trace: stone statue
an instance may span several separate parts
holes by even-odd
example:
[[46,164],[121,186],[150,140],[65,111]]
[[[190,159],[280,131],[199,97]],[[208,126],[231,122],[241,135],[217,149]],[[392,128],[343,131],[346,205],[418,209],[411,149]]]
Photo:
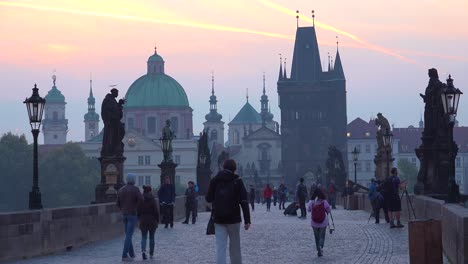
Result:
[[377,117],[375,120],[375,125],[379,127],[379,128],[376,134],[376,137],[378,145],[378,150],[382,150],[385,149],[383,138],[385,134],[390,133],[391,133],[391,130],[390,125],[387,119],[380,113],[379,114],[378,112]]
[[170,120],[166,120],[166,125],[162,130],[162,139],[165,140],[169,140],[169,144],[168,149],[166,152],[163,152],[164,156],[164,161],[167,162],[171,162],[173,161],[173,157],[172,155],[173,151],[172,144],[172,140],[176,138],[176,136],[174,132],[173,132],[171,128],[171,124]]
[[327,182],[333,179],[335,180],[338,185],[343,186],[344,186],[344,183],[346,174],[345,167],[342,154],[335,146],[329,146],[328,155],[328,157],[326,161],[326,169],[328,172],[328,177]]
[[117,103],[116,99],[118,96],[118,89],[113,88],[110,93],[106,95],[102,103],[101,112],[101,116],[103,120],[104,124],[103,140],[102,142],[101,157],[123,157],[124,145],[122,141],[124,137],[125,133],[125,127],[121,120],[123,116],[123,105],[126,101],[124,99],[120,99]]

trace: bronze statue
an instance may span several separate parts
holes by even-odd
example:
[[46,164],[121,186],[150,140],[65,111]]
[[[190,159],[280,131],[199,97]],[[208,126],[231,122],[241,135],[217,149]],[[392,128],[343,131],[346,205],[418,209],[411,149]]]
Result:
[[113,88],[109,94],[107,94],[102,103],[101,114],[104,124],[103,140],[102,142],[101,157],[123,157],[124,145],[122,141],[124,137],[125,133],[125,127],[121,120],[123,116],[123,105],[126,101],[124,99],[120,99],[117,103],[116,99],[118,96],[118,89]]
[[165,140],[169,140],[169,145],[167,151],[164,151],[163,153],[165,162],[169,162],[173,161],[173,157],[172,155],[173,151],[172,144],[172,140],[176,138],[176,136],[174,132],[173,132],[171,128],[171,124],[170,120],[166,120],[166,126],[163,128],[162,133],[162,139]]
[[378,131],[377,131],[376,135],[378,146],[378,150],[381,150],[385,148],[383,138],[385,134],[390,133],[391,133],[391,130],[390,125],[387,119],[380,113],[379,114],[378,112],[377,117],[375,120],[375,125],[379,127]]

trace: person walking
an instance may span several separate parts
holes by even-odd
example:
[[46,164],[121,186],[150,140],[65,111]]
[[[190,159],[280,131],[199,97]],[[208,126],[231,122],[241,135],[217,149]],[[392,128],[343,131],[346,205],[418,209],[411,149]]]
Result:
[[185,202],[185,217],[186,215],[185,221],[181,223],[183,224],[187,224],[189,223],[190,213],[192,213],[192,224],[195,224],[196,220],[196,196],[195,185],[193,181],[189,181],[188,183],[188,187],[185,192],[186,201]]
[[273,205],[275,208],[278,201],[278,191],[276,187],[276,185],[273,189]]
[[322,257],[326,231],[328,224],[328,219],[327,214],[331,213],[331,209],[329,204],[327,201],[323,192],[320,188],[316,188],[314,192],[311,196],[311,200],[307,203],[307,209],[311,214],[311,226],[313,230],[317,252],[318,257]]
[[247,198],[247,193],[242,180],[235,172],[237,167],[234,160],[228,158],[223,165],[223,169],[213,178],[210,181],[207,193],[205,197],[206,201],[213,204],[213,218],[215,225],[216,249],[216,264],[226,264],[226,257],[227,241],[229,237],[229,248],[231,264],[242,264],[240,241],[241,208],[244,219],[244,229],[249,230],[251,223],[249,208]]
[[158,195],[160,206],[162,218],[162,222],[165,226],[167,229],[169,224],[171,228],[173,228],[174,222],[174,217],[173,215],[175,199],[176,196],[175,191],[175,186],[171,183],[170,178],[169,176],[165,176],[165,180],[163,185],[162,185],[158,191]]
[[266,201],[267,207],[267,211],[270,211],[272,196],[273,191],[272,190],[269,184],[267,184],[263,191],[264,202],[265,201]]
[[137,209],[140,204],[144,200],[138,188],[135,185],[136,174],[129,173],[126,177],[126,185],[120,188],[117,194],[117,206],[121,211],[123,216],[123,220],[125,233],[125,237],[123,250],[122,255],[122,261],[132,261],[135,256],[135,254],[132,242],[132,238],[137,220]]
[[279,205],[279,210],[285,210],[286,194],[287,191],[285,185],[282,183],[281,183],[278,189]]
[[252,210],[253,212],[255,208],[255,189],[253,185],[250,185],[250,188],[248,196],[249,200]]
[[141,231],[141,243],[142,259],[145,260],[147,259],[147,255],[146,246],[148,237],[149,235],[149,256],[152,260],[154,255],[155,239],[155,232],[158,226],[159,220],[159,212],[157,206],[156,201],[152,194],[152,188],[149,186],[143,186],[143,202],[139,206],[137,211],[139,223],[139,227]]
[[[401,206],[401,200],[399,194],[400,185],[402,184],[398,176],[398,170],[394,166],[391,170],[391,176],[386,179],[383,184],[384,192],[384,199],[386,203],[389,212],[390,222],[390,228],[402,228],[405,226],[401,224],[400,218]],[[396,225],[395,223],[396,220]]]
[[302,178],[300,178],[300,182],[297,186],[296,191],[296,200],[298,201],[301,212],[301,216],[299,218],[305,219],[307,214],[306,212],[306,208],[305,204],[307,197],[308,194],[306,185],[304,183],[304,179]]
[[330,202],[332,209],[336,209],[336,189],[335,180],[333,179],[331,179],[329,184],[328,187],[328,198]]
[[381,204],[383,200],[383,196],[377,191],[377,185],[375,179],[372,178],[369,186],[368,195],[369,200],[370,200],[373,211],[373,214],[375,218],[375,223],[379,225],[380,219],[380,212]]

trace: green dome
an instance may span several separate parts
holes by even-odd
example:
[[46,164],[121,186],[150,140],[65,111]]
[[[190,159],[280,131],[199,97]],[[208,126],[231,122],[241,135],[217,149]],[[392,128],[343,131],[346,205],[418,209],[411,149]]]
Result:
[[156,54],[154,54],[148,58],[148,62],[164,62],[163,58],[159,55],[155,53]]
[[55,85],[52,88],[45,97],[46,103],[65,103],[65,98]]
[[[182,86],[173,78],[165,74],[148,74],[139,78],[131,85],[126,94],[125,108],[156,107],[189,107],[189,104],[187,96]],[[161,57],[156,54],[151,56],[149,60],[155,56]]]

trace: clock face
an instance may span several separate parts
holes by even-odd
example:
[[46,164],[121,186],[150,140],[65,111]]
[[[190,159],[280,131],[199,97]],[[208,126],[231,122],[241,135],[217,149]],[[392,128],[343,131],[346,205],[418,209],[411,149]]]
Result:
[[136,141],[135,138],[129,138],[127,141],[127,142],[130,147],[134,147],[136,145]]

